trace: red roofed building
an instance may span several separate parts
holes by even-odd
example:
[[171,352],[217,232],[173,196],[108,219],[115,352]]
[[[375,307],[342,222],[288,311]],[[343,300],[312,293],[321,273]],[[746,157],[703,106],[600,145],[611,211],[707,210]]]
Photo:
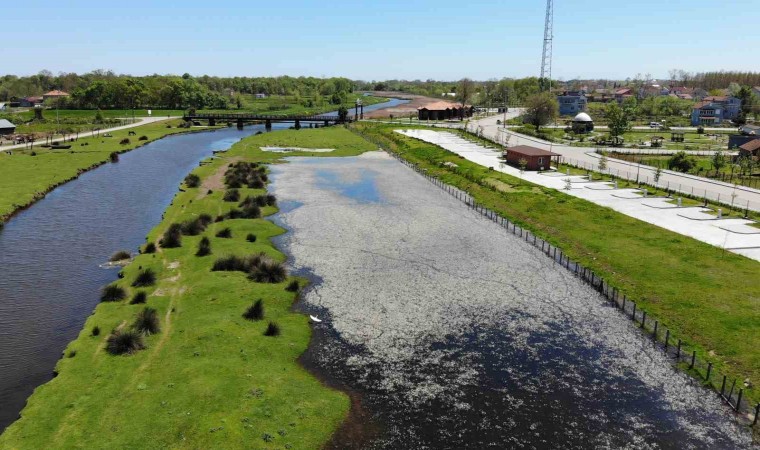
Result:
[[57,90],[53,90],[44,94],[43,95],[43,101],[45,101],[49,99],[55,99],[67,97],[69,96],[69,94],[63,91]]
[[467,117],[471,117],[473,113],[473,107],[468,105],[463,106],[459,104],[442,101],[437,101],[418,108],[418,120],[440,120],[461,119]]
[[760,138],[756,138],[740,146],[739,147],[739,157],[748,157],[750,156],[756,158],[760,157]]
[[520,167],[520,161],[524,159],[525,165],[525,170],[537,171],[550,169],[552,157],[559,157],[562,155],[530,146],[521,145],[508,148],[504,153],[505,158],[507,163],[515,167]]

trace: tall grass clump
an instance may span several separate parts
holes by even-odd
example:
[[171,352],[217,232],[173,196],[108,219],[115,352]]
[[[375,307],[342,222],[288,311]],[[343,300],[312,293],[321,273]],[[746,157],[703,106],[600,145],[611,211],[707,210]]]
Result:
[[140,271],[135,279],[132,284],[133,287],[144,287],[154,285],[156,281],[156,274],[152,269],[148,268]]
[[255,321],[262,320],[264,317],[264,313],[263,300],[259,299],[246,309],[247,310],[243,313],[243,317],[248,320]]
[[280,328],[275,322],[269,322],[267,328],[264,333],[265,336],[275,337],[281,335]]
[[296,292],[299,290],[300,286],[298,280],[293,280],[286,286],[286,291],[291,292]]
[[235,202],[239,200],[240,196],[238,189],[229,189],[225,191],[223,198],[224,201],[229,202]]
[[245,257],[241,257],[234,255],[230,255],[219,258],[214,263],[212,267],[212,271],[232,271],[249,272],[266,260],[267,260],[267,256],[263,253],[252,255]]
[[196,188],[200,186],[201,182],[201,180],[199,176],[195,174],[190,174],[185,177],[184,182],[187,187],[192,188]]
[[110,263],[111,262],[116,262],[126,260],[131,258],[131,253],[125,250],[121,250],[116,252],[109,258]]
[[137,291],[130,301],[130,304],[145,304],[147,299],[147,295],[146,292],[142,291]]
[[146,307],[138,313],[133,326],[134,330],[146,335],[157,334],[160,330],[160,321],[156,310],[150,307]]
[[251,188],[263,188],[265,180],[262,177],[266,169],[253,162],[237,162],[230,165],[225,173],[225,183],[228,188],[239,188],[245,185]]
[[255,234],[249,233],[246,237],[246,239],[247,241],[252,243],[256,242],[257,238]]
[[285,280],[287,276],[287,272],[283,264],[279,262],[271,260],[265,260],[250,270],[249,279],[261,283],[279,283]]
[[97,326],[92,327],[91,336],[95,336],[95,337],[100,335],[100,328]]
[[145,245],[145,246],[142,253],[147,254],[151,254],[156,252],[156,247],[155,243],[151,242],[150,242]]
[[186,221],[181,224],[181,234],[186,235],[194,236],[199,234],[204,231],[207,227],[213,220],[210,215],[206,214],[202,214],[194,219]]
[[198,247],[198,249],[196,253],[196,256],[203,257],[201,256],[206,256],[211,254],[211,247],[210,240],[206,237],[204,236],[200,241]]
[[113,355],[122,355],[126,354],[130,355],[145,348],[142,334],[136,331],[130,330],[114,330],[108,338],[106,345],[106,350]]
[[122,288],[116,285],[107,285],[102,289],[101,293],[100,302],[113,302],[123,300],[126,296],[126,291]]
[[217,232],[215,236],[219,238],[230,238],[232,237],[232,233],[231,228],[227,227]]
[[110,161],[113,163],[115,163],[119,161],[119,154],[116,152],[111,152],[109,156]]
[[174,248],[181,247],[182,224],[172,223],[159,241],[159,245],[164,248]]

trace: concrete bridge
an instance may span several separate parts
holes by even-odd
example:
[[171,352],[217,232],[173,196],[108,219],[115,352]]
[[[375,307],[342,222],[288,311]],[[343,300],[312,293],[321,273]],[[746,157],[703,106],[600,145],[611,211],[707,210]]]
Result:
[[209,126],[214,126],[219,122],[236,123],[238,128],[242,128],[247,123],[265,123],[266,129],[271,129],[273,122],[294,122],[295,128],[300,129],[301,123],[320,124],[327,126],[334,124],[346,122],[353,122],[357,116],[347,116],[342,120],[336,115],[273,115],[246,113],[197,113],[191,114],[187,113],[182,117],[186,121],[208,121]]

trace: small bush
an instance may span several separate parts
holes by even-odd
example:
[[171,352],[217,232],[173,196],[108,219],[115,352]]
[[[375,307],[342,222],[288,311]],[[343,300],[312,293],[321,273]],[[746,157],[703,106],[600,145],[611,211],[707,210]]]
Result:
[[155,284],[156,278],[155,272],[151,269],[146,269],[141,271],[140,271],[135,279],[132,284],[133,287],[142,287],[151,286]]
[[226,218],[233,219],[243,218],[243,212],[238,209],[234,208],[233,208],[226,214]]
[[296,292],[299,290],[300,286],[298,280],[293,280],[287,285],[286,290],[287,291],[292,292]]
[[111,256],[109,260],[110,262],[114,262],[126,260],[131,258],[131,254],[128,251],[122,250],[116,252]]
[[111,152],[109,156],[111,162],[114,163],[118,162],[119,160],[119,154],[116,152]]
[[271,194],[268,194],[265,196],[266,200],[266,205],[269,206],[276,206],[277,202],[276,200],[276,196],[275,196]]
[[100,334],[100,329],[98,326],[94,326],[92,329],[91,334],[93,336],[99,336]]
[[245,206],[241,212],[241,218],[253,219],[260,218],[262,214],[259,206],[255,205]]
[[174,248],[181,247],[181,242],[182,226],[179,224],[175,223],[171,224],[159,242],[159,245],[164,248]]
[[255,237],[257,236],[251,233],[250,233],[246,236],[246,240],[251,243],[256,242],[257,237]]
[[239,200],[240,196],[239,191],[236,189],[228,189],[225,193],[223,197],[223,200],[229,202],[235,202]]
[[156,252],[156,247],[155,243],[151,242],[150,242],[144,247],[143,252],[145,254],[151,254]]
[[287,271],[282,263],[270,260],[266,260],[252,268],[249,274],[249,279],[261,283],[278,283],[284,281],[287,276]]
[[143,291],[139,291],[137,292],[136,292],[132,299],[131,298],[130,304],[145,304],[147,299],[147,294]]
[[275,323],[270,321],[264,333],[265,336],[275,337],[280,335],[280,330],[279,326]]
[[139,312],[133,325],[134,330],[135,330],[146,335],[157,334],[160,330],[160,321],[156,310],[146,306],[142,311]]
[[218,223],[224,221],[226,217],[224,216],[226,215],[218,215],[214,220],[215,223]]
[[138,138],[139,141],[147,141],[148,139],[149,138],[145,135],[143,135]]
[[124,138],[118,143],[121,145],[126,145],[130,144],[130,139],[128,138]]
[[211,250],[210,240],[206,237],[204,236],[200,241],[198,247],[198,249],[195,255],[200,257],[209,255],[212,253]]
[[110,354],[115,355],[133,354],[134,353],[145,348],[143,340],[142,334],[138,332],[130,330],[116,330],[107,338],[106,349]]
[[194,236],[199,234],[205,230],[212,220],[211,216],[207,214],[203,214],[198,217],[192,220],[187,221],[181,224],[181,234],[186,235]]
[[232,234],[231,229],[227,227],[217,232],[215,236],[219,238],[231,238]]
[[123,300],[126,296],[126,293],[124,289],[116,285],[108,285],[103,288],[101,292],[101,302],[111,302]]
[[195,174],[190,174],[185,177],[184,182],[188,188],[196,188],[200,186],[201,182],[201,180],[199,176]]
[[260,265],[267,260],[267,255],[260,253],[255,255],[251,255],[243,258],[233,255],[226,256],[218,259],[215,261],[212,267],[212,271],[234,271],[249,272]]
[[259,299],[246,309],[247,310],[243,313],[243,317],[248,320],[255,321],[262,320],[264,317],[264,313],[263,300]]

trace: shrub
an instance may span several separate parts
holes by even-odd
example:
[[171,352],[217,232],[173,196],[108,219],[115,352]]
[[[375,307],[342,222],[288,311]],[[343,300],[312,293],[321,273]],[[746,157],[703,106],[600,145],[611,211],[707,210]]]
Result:
[[130,330],[114,330],[107,340],[106,349],[110,354],[115,355],[132,354],[145,348],[142,335],[138,332]]
[[181,234],[182,226],[179,224],[175,223],[171,224],[159,242],[159,245],[164,248],[174,248],[181,247]]
[[280,335],[280,330],[279,326],[275,323],[270,321],[264,333],[265,336],[275,337]]
[[225,256],[216,260],[212,267],[212,271],[234,271],[249,272],[260,265],[267,260],[267,256],[263,253],[252,255],[243,258],[233,255]]
[[250,233],[246,236],[246,240],[251,243],[256,242],[257,237],[255,237],[257,236],[251,233]]
[[286,291],[291,292],[296,292],[299,290],[300,286],[298,280],[293,280],[287,285],[286,290]]
[[210,242],[208,238],[204,236],[200,241],[198,247],[198,249],[196,253],[196,256],[203,257],[201,256],[206,256],[211,254],[211,249]]
[[667,160],[668,169],[686,173],[690,171],[697,163],[695,158],[686,154],[687,153],[683,151],[679,151]]
[[109,156],[111,162],[114,163],[118,162],[119,160],[119,154],[116,152],[111,152]]
[[243,212],[238,209],[234,208],[233,208],[226,214],[226,218],[233,219],[243,218]]
[[277,202],[276,200],[276,196],[271,194],[268,194],[265,196],[266,200],[266,205],[269,206],[276,206]]
[[270,260],[266,260],[252,268],[249,274],[249,279],[261,283],[278,283],[283,281],[286,279],[287,275],[286,269],[282,263]]
[[211,223],[212,219],[208,214],[203,214],[198,217],[194,219],[182,223],[181,228],[181,233],[185,235],[195,236],[199,234],[205,230],[207,226]]
[[101,302],[111,302],[123,300],[126,296],[126,293],[124,289],[116,285],[107,285],[102,289],[100,298]]
[[71,350],[67,355],[68,358],[72,358],[76,356],[77,352],[76,350]]
[[215,236],[219,238],[231,238],[232,234],[231,229],[227,227],[217,232]]
[[228,189],[225,193],[223,197],[223,200],[229,202],[235,202],[239,200],[240,196],[238,189]]
[[200,186],[201,181],[199,176],[195,174],[190,174],[185,177],[184,182],[188,188],[196,188]]
[[98,326],[94,326],[92,329],[91,334],[93,336],[99,336],[100,334],[100,329]]
[[249,188],[257,189],[261,189],[265,187],[264,181],[260,178],[255,178],[249,182],[248,185]]
[[115,262],[130,259],[131,255],[128,251],[122,250],[116,252],[110,257],[109,261],[111,262]]
[[142,311],[139,312],[133,325],[134,330],[135,330],[146,335],[157,334],[160,330],[160,321],[156,310],[146,306]]
[[126,145],[130,144],[130,139],[128,138],[124,138],[118,143],[121,145]]
[[262,214],[259,206],[255,205],[249,205],[244,208],[241,212],[241,217],[245,218],[252,219],[260,218]]
[[248,320],[255,321],[261,320],[264,318],[264,314],[263,301],[260,298],[249,307],[246,310],[243,314],[243,317]]
[[146,269],[141,271],[140,271],[135,279],[132,284],[133,287],[143,287],[150,286],[155,284],[156,278],[155,272],[151,269]]
[[145,247],[143,250],[143,253],[147,254],[151,254],[156,252],[156,247],[155,243],[151,242],[149,242]]
[[143,135],[138,138],[139,141],[147,141],[148,139],[149,138],[145,135]]
[[132,299],[131,298],[130,304],[145,304],[147,299],[147,294],[143,291],[139,291],[137,292],[136,292]]
[[219,215],[215,218],[214,222],[217,223],[224,221],[226,217],[224,216],[226,215]]

